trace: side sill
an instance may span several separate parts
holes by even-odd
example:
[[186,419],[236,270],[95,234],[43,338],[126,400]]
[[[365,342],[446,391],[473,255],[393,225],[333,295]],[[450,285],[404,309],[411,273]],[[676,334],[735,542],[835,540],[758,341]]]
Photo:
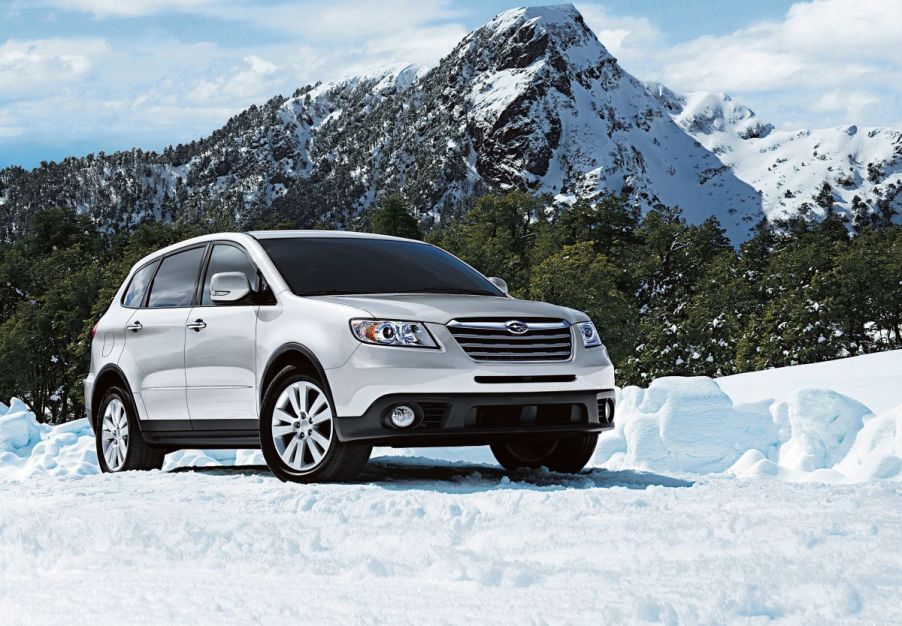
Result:
[[186,420],[147,420],[140,423],[143,437],[147,444],[154,447],[226,449],[235,448],[256,449],[260,448],[258,420],[200,420],[193,422]]

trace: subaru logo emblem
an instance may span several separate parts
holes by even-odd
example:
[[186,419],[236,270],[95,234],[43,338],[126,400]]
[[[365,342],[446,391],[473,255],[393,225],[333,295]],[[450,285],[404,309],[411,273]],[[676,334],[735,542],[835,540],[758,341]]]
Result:
[[507,321],[506,326],[509,331],[514,334],[523,334],[527,332],[529,328],[527,324],[517,320]]

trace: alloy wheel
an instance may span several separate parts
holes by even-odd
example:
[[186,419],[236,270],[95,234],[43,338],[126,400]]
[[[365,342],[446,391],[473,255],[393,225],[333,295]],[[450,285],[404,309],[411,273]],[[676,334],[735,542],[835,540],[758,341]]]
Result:
[[276,451],[283,462],[290,468],[296,471],[308,472],[320,465],[331,447],[334,435],[333,421],[334,412],[324,391],[312,383],[301,380],[288,385],[280,394],[275,405],[271,422],[271,432]]
[[121,470],[125,463],[128,451],[129,431],[128,418],[124,404],[120,399],[113,397],[106,406],[101,424],[101,437],[102,451],[107,465],[110,471],[115,472]]

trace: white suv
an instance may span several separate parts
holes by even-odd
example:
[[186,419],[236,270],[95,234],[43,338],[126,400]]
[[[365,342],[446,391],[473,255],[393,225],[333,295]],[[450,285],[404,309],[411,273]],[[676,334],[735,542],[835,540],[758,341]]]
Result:
[[589,461],[599,433],[614,424],[614,369],[592,322],[581,312],[545,303],[510,298],[503,280],[486,277],[449,253],[426,243],[392,237],[328,231],[268,231],[209,235],[185,241],[150,255],[137,263],[94,330],[90,373],[85,381],[85,400],[96,435],[98,458],[104,472],[159,468],[166,453],[181,448],[260,448],[273,473],[281,479],[301,482],[354,479],[366,464],[373,445],[406,446],[488,445],[505,469],[545,466],[555,471],[577,472]]

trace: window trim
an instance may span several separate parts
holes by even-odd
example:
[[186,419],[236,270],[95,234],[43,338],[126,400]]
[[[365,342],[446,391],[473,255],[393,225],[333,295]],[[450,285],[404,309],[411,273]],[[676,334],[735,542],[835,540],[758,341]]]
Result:
[[[165,310],[190,308],[194,307],[197,300],[198,282],[201,268],[205,267],[205,263],[210,247],[210,242],[203,242],[174,250],[157,258],[158,264],[150,283],[150,287],[146,292],[140,308],[150,310]],[[149,305],[149,299],[152,289],[160,269],[167,258],[181,253],[200,248],[204,248],[204,253],[201,258],[198,271],[195,276],[194,283],[194,291],[191,304],[181,306],[169,306],[165,307],[155,306],[153,307]]]
[[[135,270],[130,276],[125,288],[119,301],[120,307],[131,310],[138,310],[144,307],[149,291],[161,262],[161,256],[145,263]],[[157,265],[152,274],[141,300],[137,306],[130,306],[125,304],[125,298],[137,274],[153,264]]]

